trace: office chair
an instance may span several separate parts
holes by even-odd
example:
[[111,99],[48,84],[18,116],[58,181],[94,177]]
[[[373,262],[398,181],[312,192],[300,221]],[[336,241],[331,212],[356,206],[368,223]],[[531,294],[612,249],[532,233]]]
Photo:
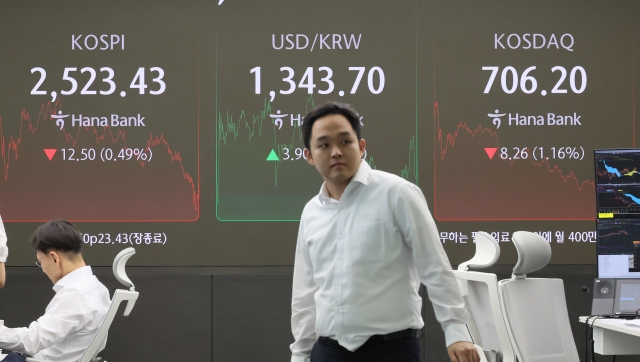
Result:
[[[107,314],[95,337],[85,351],[79,362],[99,362],[103,359],[97,356],[99,350],[104,347],[109,329],[121,303],[126,300],[127,304],[123,314],[126,318],[131,313],[139,294],[135,289],[134,285],[126,275],[125,266],[129,258],[135,254],[135,250],[132,246],[119,252],[113,261],[113,272],[117,280],[130,290],[118,289],[115,291]],[[27,362],[44,362],[33,358],[27,358]]]
[[460,264],[454,274],[465,303],[465,307],[469,314],[470,320],[467,326],[475,344],[481,347],[486,357],[489,362],[515,362],[515,355],[509,339],[499,300],[497,275],[489,273],[469,271],[469,268],[480,269],[490,267],[496,263],[500,255],[499,243],[489,234],[485,232],[477,232],[475,240],[476,252],[473,258]]
[[579,362],[579,358],[569,321],[563,283],[562,279],[540,278],[528,278],[527,274],[534,272],[546,266],[551,257],[551,247],[546,239],[534,233],[522,231],[513,233],[512,240],[518,252],[518,261],[514,268],[511,279],[501,280],[498,284],[501,305],[509,336],[519,362]]

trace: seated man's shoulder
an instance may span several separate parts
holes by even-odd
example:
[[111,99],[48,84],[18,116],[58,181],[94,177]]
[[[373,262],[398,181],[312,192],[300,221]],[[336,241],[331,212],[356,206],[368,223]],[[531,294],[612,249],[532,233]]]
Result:
[[91,295],[109,299],[109,291],[103,283],[99,281],[95,275],[87,275],[72,284],[65,287],[64,290],[68,293],[75,293],[86,296]]

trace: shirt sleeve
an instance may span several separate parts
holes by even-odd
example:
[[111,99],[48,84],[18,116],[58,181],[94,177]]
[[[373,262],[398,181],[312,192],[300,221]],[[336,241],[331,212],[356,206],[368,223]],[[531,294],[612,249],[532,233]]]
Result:
[[68,335],[77,331],[88,323],[91,315],[86,298],[76,291],[65,291],[63,295],[57,294],[47,308],[45,314],[36,321],[32,322],[28,328],[14,328],[0,327],[0,347],[15,351],[19,351],[33,356],[42,350],[50,347],[60,342]]
[[434,309],[435,315],[445,334],[446,346],[463,341],[472,342],[466,324],[469,318],[464,306],[464,302],[459,290],[447,256],[440,242],[438,231],[423,194],[417,186],[410,184],[406,184],[399,190],[395,205],[394,212],[395,221],[403,235],[407,244],[412,251],[414,261],[421,281],[427,288],[427,292]]
[[316,312],[316,308],[314,295],[318,288],[313,279],[313,270],[309,255],[304,246],[304,217],[300,224],[296,248],[292,292],[292,310],[291,325],[292,331],[295,341],[290,347],[292,354],[291,362],[309,362],[311,350],[318,337],[315,332]]

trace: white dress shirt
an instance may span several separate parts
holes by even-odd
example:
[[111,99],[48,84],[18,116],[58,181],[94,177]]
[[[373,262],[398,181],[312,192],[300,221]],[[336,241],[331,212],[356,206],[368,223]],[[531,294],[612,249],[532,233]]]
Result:
[[[75,362],[79,361],[82,355],[93,339],[104,319],[110,306],[110,299],[108,290],[92,273],[91,267],[87,266],[75,270],[58,281],[53,288],[56,294],[47,307],[44,315],[34,322],[27,328],[14,328],[0,327],[0,347],[26,353],[38,359],[46,361]],[[104,349],[106,342],[99,349]]]
[[420,282],[425,284],[437,318],[444,331],[447,346],[457,341],[471,341],[465,322],[469,319],[450,264],[439,238],[436,226],[420,188],[395,175],[371,169],[367,163],[363,161],[339,201],[330,198],[324,184],[319,194],[307,203],[301,216],[294,266],[291,325],[295,341],[291,346],[292,362],[308,361],[311,350],[319,335],[335,339],[344,347],[353,352],[373,334],[386,334],[410,328],[419,329],[425,326],[421,317],[422,300],[418,293]]

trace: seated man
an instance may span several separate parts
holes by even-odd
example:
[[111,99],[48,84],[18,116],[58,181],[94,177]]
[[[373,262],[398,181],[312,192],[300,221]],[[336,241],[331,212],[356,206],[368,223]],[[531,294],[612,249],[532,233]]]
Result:
[[36,250],[37,264],[54,284],[53,288],[56,294],[47,307],[44,315],[27,328],[14,328],[0,327],[0,347],[15,351],[4,360],[16,361],[24,357],[19,352],[44,361],[77,362],[91,342],[107,314],[110,304],[109,290],[93,275],[91,268],[85,264],[81,252],[82,238],[79,230],[71,223],[61,220],[54,220],[38,227],[31,241],[32,245]]
[[5,264],[8,256],[7,237],[1,217],[0,218],[0,289],[4,287],[6,279],[5,268]]

